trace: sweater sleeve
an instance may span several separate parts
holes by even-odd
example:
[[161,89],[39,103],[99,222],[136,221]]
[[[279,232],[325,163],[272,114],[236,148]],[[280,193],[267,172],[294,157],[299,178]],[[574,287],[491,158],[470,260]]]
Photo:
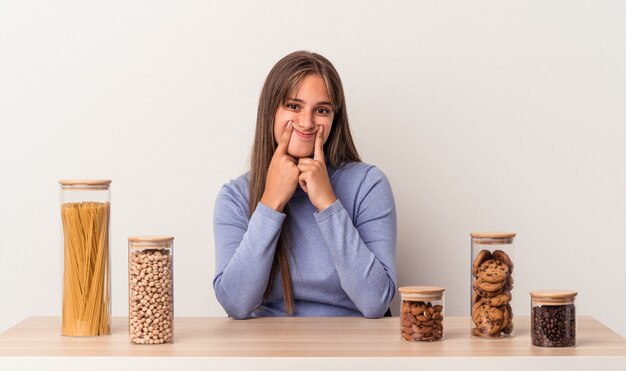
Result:
[[390,184],[382,172],[373,166],[367,171],[358,191],[354,222],[339,199],[323,211],[315,214],[316,221],[329,249],[343,289],[366,318],[376,318],[384,315],[395,293],[397,283],[396,278],[395,257],[397,233],[396,210]]
[[276,246],[285,214],[277,212],[259,202],[251,218],[248,220],[248,208],[241,197],[238,198],[234,191],[227,185],[221,189],[215,204],[213,220],[216,256],[216,273],[213,284],[217,299],[230,316],[237,319],[247,318],[262,303],[263,297],[269,278]]

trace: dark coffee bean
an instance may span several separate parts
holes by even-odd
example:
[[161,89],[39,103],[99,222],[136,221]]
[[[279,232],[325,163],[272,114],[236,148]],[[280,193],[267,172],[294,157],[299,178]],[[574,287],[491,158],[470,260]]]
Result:
[[563,347],[574,346],[576,336],[575,331],[576,327],[575,318],[575,308],[573,304],[568,305],[548,306],[537,306],[532,308],[531,317],[531,337],[533,345],[545,347]]

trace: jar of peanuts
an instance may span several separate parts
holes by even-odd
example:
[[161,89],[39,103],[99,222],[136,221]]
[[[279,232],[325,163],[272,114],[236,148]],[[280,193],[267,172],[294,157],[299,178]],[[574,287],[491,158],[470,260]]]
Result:
[[407,286],[398,288],[401,294],[401,313],[400,317],[401,337],[406,341],[437,341],[443,339],[444,297],[444,288],[431,286]]
[[152,237],[128,237],[129,285],[129,338],[131,343],[140,344],[160,344],[173,342],[173,322],[174,318],[173,287],[173,237],[163,236],[156,236]]
[[530,291],[531,301],[531,340],[533,345],[541,347],[571,347],[576,345],[576,314],[574,301],[577,291],[561,290]]
[[471,336],[489,339],[514,337],[513,313],[511,302],[513,298],[512,292],[514,287],[514,240],[516,233],[471,232],[470,292]]

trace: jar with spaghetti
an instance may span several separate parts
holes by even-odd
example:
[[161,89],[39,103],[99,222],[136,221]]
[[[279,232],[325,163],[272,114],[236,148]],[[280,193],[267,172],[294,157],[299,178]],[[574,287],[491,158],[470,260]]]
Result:
[[574,302],[577,292],[566,290],[560,291],[554,290],[530,291],[531,301],[531,340],[533,345],[541,347],[571,347],[576,345],[576,314]]
[[65,336],[87,337],[111,334],[110,255],[110,180],[60,180],[61,215],[64,251],[62,317],[61,333]]
[[406,286],[398,288],[401,294],[400,322],[401,338],[408,342],[427,341],[438,341],[443,339],[444,299],[444,288],[431,286]]
[[514,285],[513,275],[514,271],[514,243],[515,233],[471,233],[470,287],[471,309],[471,336],[490,339],[514,337],[513,311],[511,304]]
[[173,237],[163,236],[154,236],[150,237],[128,237],[129,300],[129,339],[132,344],[160,344],[173,342],[174,320],[173,281]]

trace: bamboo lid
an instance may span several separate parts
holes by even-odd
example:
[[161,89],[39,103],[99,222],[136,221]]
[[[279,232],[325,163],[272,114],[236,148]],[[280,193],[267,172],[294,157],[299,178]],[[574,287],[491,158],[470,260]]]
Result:
[[517,233],[497,232],[472,232],[470,234],[472,238],[480,238],[499,239],[511,239],[515,237]]
[[440,294],[444,292],[446,288],[434,286],[405,286],[398,289],[402,293],[426,294]]
[[108,190],[112,180],[81,179],[60,179],[59,183],[63,189],[68,189],[91,190]]
[[495,232],[474,232],[470,233],[472,242],[479,244],[486,245],[495,245],[512,244],[513,240],[517,233]]
[[130,248],[134,248],[143,249],[147,247],[159,246],[167,248],[170,247],[174,238],[173,236],[132,236],[128,238]]
[[173,240],[175,238],[172,236],[130,236],[132,237],[128,237],[129,242],[168,242]]
[[403,298],[427,299],[434,300],[438,300],[442,298],[445,288],[441,287],[433,286],[406,286],[398,288],[400,293]]
[[577,295],[577,291],[565,290],[540,290],[536,291],[531,291],[530,295],[533,301],[538,304],[549,305],[554,305],[571,304],[574,300]]

